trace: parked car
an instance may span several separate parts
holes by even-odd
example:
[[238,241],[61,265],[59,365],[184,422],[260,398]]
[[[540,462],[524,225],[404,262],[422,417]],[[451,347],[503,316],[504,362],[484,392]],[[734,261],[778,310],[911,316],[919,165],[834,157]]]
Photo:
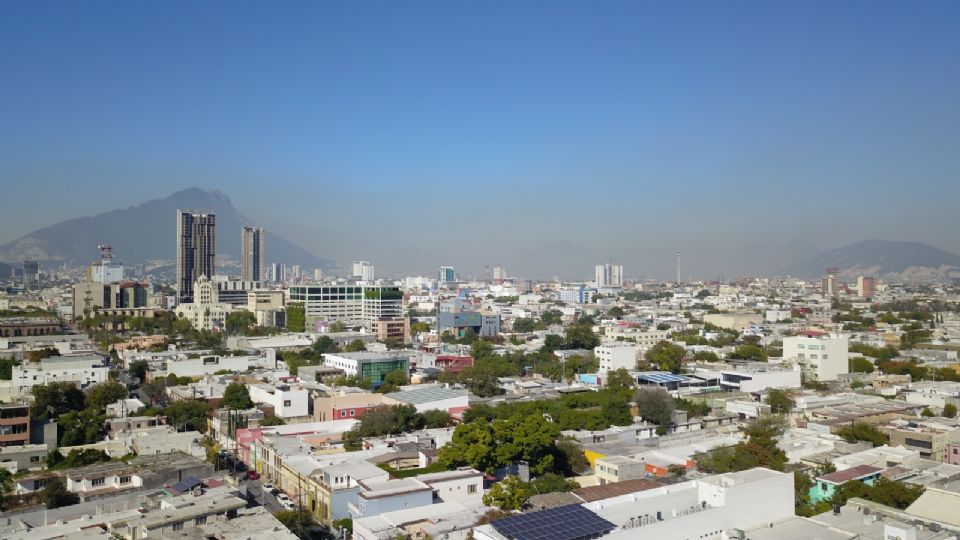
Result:
[[272,494],[276,494],[278,490],[276,488],[273,484],[268,482],[269,483],[265,483],[261,484],[261,487],[264,492],[267,492]]
[[290,510],[294,510],[296,509],[296,505],[289,499],[285,499],[287,500],[281,501],[281,504],[285,509]]
[[284,493],[280,493],[276,495],[277,500],[282,504],[285,502],[291,502],[290,498]]
[[259,473],[253,470],[251,470],[247,472],[246,476],[248,480],[258,480],[260,477]]

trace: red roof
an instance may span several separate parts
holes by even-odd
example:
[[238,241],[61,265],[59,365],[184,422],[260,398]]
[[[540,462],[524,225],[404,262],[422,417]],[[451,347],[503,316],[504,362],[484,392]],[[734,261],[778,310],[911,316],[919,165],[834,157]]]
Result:
[[860,465],[847,469],[830,473],[817,478],[820,480],[839,485],[854,480],[858,480],[881,472],[884,469],[868,465]]

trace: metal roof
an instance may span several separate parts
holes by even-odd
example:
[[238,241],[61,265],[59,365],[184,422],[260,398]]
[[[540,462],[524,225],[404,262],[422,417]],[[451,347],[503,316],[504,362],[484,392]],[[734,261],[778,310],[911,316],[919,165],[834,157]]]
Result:
[[658,384],[680,382],[687,382],[691,379],[687,377],[665,372],[641,372],[636,375],[636,379],[646,381]]
[[389,393],[386,396],[406,403],[416,405],[460,397],[467,396],[467,391],[463,389],[458,389],[435,386],[426,388],[418,388]]

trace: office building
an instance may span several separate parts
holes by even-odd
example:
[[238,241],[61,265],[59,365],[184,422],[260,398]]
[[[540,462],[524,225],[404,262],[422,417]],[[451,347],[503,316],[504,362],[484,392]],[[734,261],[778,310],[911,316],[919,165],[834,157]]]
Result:
[[598,293],[596,289],[581,285],[577,287],[565,287],[557,291],[557,299],[562,302],[567,303],[576,303],[578,304],[591,303],[595,294]]
[[285,264],[281,263],[273,263],[270,267],[270,271],[269,280],[276,283],[281,283],[285,281],[286,277],[286,268]]
[[503,282],[507,280],[507,275],[506,271],[504,267],[498,265],[493,268],[493,279],[494,283],[498,284],[502,284]]
[[177,302],[182,303],[188,303],[193,301],[193,285],[202,276],[211,277],[215,274],[216,232],[216,215],[212,213],[205,213],[177,210]]
[[456,276],[454,267],[446,266],[441,266],[438,273],[438,283],[441,287],[445,284],[450,284],[456,282]]
[[598,362],[598,369],[601,374],[605,374],[619,369],[634,370],[637,368],[638,352],[636,345],[627,343],[618,343],[614,344],[601,345],[594,348],[593,352]]
[[857,284],[858,296],[864,298],[873,298],[877,293],[877,279],[874,277],[861,276],[858,277]]
[[494,337],[500,333],[500,314],[486,311],[439,311],[437,321],[438,329],[441,334],[448,330],[458,337],[463,337],[468,330],[481,337]]
[[308,286],[290,286],[289,291],[289,302],[303,302],[308,327],[314,327],[317,322],[333,322],[340,321],[348,325],[363,326],[372,331],[372,322],[384,319],[399,319],[405,317],[403,292],[399,287],[370,285],[312,285]]
[[25,260],[23,263],[23,280],[24,288],[37,288],[40,284],[40,272],[39,261],[33,260]]
[[849,340],[847,336],[834,334],[830,335],[813,332],[809,332],[805,335],[786,337],[783,341],[783,358],[788,361],[792,361],[801,366],[805,379],[818,381],[835,381],[840,374],[848,372],[849,347]]
[[[176,310],[178,317],[183,317],[190,321],[193,328],[200,330],[224,330],[226,318],[233,309],[233,305],[221,301],[217,283],[202,275],[193,286],[193,301],[179,304]],[[246,305],[245,301],[242,305]]]
[[91,316],[100,311],[111,309],[123,309],[144,308],[148,307],[150,290],[150,285],[146,282],[126,281],[107,284],[95,281],[86,281],[73,286],[73,314],[74,320],[79,320],[87,316]]
[[621,287],[623,284],[623,266],[618,264],[607,263],[595,266],[595,281],[598,288],[615,287]]
[[821,294],[826,297],[836,296],[839,292],[839,284],[836,273],[830,272],[821,279]]
[[353,261],[352,266],[352,277],[359,280],[370,282],[374,281],[375,277],[375,270],[373,265],[367,261]]
[[242,239],[241,281],[248,282],[258,282],[264,279],[263,270],[264,272],[265,234],[264,229],[260,227],[243,226],[241,233]]
[[119,282],[124,280],[124,269],[122,264],[114,260],[112,252],[112,247],[108,245],[101,245],[97,247],[100,251],[100,259],[88,266],[87,281],[107,284]]
[[359,377],[370,380],[375,386],[383,382],[384,376],[388,373],[399,370],[409,375],[410,360],[408,356],[399,353],[389,352],[385,353],[375,352],[354,352],[350,353],[323,354],[324,365],[344,370],[346,377]]

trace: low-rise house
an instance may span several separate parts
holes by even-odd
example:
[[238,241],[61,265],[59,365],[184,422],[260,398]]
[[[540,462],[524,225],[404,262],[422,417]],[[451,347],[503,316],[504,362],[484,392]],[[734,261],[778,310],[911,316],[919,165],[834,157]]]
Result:
[[860,465],[850,468],[833,472],[816,478],[814,486],[811,487],[809,493],[810,501],[815,502],[831,499],[839,486],[852,481],[859,481],[868,485],[873,485],[881,476],[883,469],[878,467],[867,465]]

